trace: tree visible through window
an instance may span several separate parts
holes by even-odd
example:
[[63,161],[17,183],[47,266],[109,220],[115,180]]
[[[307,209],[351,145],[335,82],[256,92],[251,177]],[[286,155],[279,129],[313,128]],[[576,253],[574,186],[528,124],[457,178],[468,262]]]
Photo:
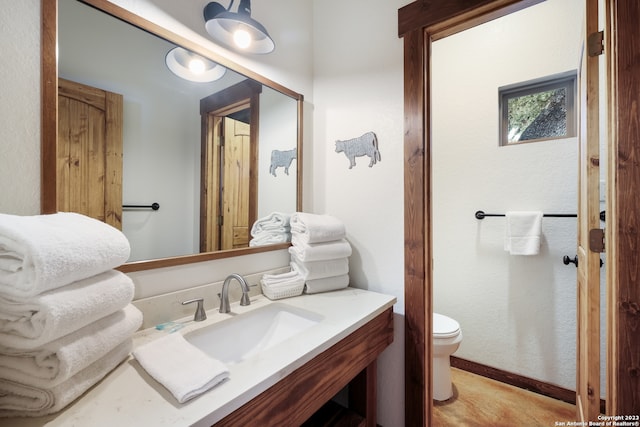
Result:
[[576,135],[575,116],[575,72],[573,72],[499,88],[501,115],[501,145],[507,145],[517,143],[571,137]]

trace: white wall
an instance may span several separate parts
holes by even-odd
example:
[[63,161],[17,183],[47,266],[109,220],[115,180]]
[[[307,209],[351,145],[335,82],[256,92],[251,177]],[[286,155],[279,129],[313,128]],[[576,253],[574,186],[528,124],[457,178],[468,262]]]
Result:
[[0,67],[0,115],[1,119],[0,134],[0,212],[23,215],[31,215],[39,213],[40,209],[40,43],[40,0],[26,0],[17,2],[9,0],[0,0],[0,51],[5,59]]
[[265,87],[260,97],[259,162],[258,173],[258,219],[274,212],[292,213],[296,211],[297,177],[297,159],[292,161],[286,174],[284,167],[278,167],[275,171],[275,176],[270,173],[272,150],[286,151],[296,148],[297,132],[297,122],[290,117],[297,117],[297,103],[293,98],[283,97],[280,93]]
[[[313,2],[314,33],[313,150],[309,157],[313,164],[305,164],[305,171],[312,170],[310,187],[309,211],[330,214],[344,220],[347,230],[347,237],[354,249],[350,262],[350,285],[397,296],[394,344],[383,353],[378,365],[378,423],[387,427],[404,425],[404,312],[403,289],[404,275],[403,174],[403,42],[397,35],[397,9],[411,1],[405,0],[354,0],[350,1],[324,0]],[[348,170],[349,162],[343,153],[335,153],[335,140],[357,137],[368,131],[376,132],[382,160],[369,169],[369,157],[356,157],[356,166]]]
[[[577,213],[577,138],[571,138],[499,147],[498,120],[498,87],[578,68],[581,49],[582,9],[580,0],[550,0],[514,14],[435,42],[432,50],[433,114],[433,187],[434,309],[460,321],[464,339],[456,356],[571,389],[575,389],[576,290],[576,268],[562,264],[563,255],[574,256],[576,248],[576,218],[543,218],[541,253],[536,256],[510,256],[503,248],[505,218],[475,219],[474,212],[503,213],[508,210],[540,210],[547,213]],[[545,30],[539,31],[541,21]]]

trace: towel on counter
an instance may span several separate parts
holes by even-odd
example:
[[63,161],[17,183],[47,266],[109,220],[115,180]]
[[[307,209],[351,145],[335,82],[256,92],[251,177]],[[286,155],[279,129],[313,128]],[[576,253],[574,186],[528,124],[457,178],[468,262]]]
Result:
[[274,274],[264,274],[261,279],[263,283],[270,285],[276,285],[281,283],[285,283],[293,280],[297,280],[301,277],[297,271],[293,270],[284,273]]
[[132,340],[129,339],[111,351],[106,355],[64,382],[50,389],[44,389],[26,385],[3,379],[0,379],[0,417],[35,417],[50,414],[61,410],[102,379],[128,356],[132,347]]
[[133,354],[143,368],[157,381],[170,391],[179,402],[183,403],[207,391],[229,377],[229,372],[226,366],[220,361],[209,356],[185,340],[181,333],[172,333],[164,336],[148,343],[134,350]]
[[310,294],[332,291],[346,288],[349,284],[349,278],[348,274],[343,274],[345,275],[308,280],[305,283],[305,293]]
[[538,211],[522,211],[518,212],[512,211],[505,212],[506,221],[504,249],[512,255],[535,255],[539,253],[541,237],[541,226],[543,213]]
[[293,255],[291,255],[291,262],[290,262],[292,269],[296,271],[306,280],[337,276],[343,275],[349,272],[348,258],[342,258],[331,260],[307,262],[303,262],[299,260]]
[[35,348],[59,338],[123,308],[130,303],[134,295],[134,284],[127,275],[115,270],[110,270],[103,273],[27,299],[6,297],[0,294],[0,343],[6,347],[27,348]]
[[346,237],[346,230],[344,224],[338,219],[329,215],[323,215],[298,212],[292,214],[290,222],[292,234],[296,235],[296,239],[302,243],[318,243],[339,240]]
[[298,235],[292,236],[292,246],[288,249],[290,254],[303,262],[307,262],[320,261],[348,257],[352,254],[352,250],[351,246],[346,239],[342,239],[335,241],[319,243],[313,243],[307,244],[299,241]]
[[267,232],[271,232],[282,233],[289,232],[290,228],[290,215],[285,213],[273,212],[270,214],[257,220],[253,225],[251,229],[251,236],[256,237],[260,234]]
[[79,330],[36,349],[26,350],[7,347],[0,344],[0,377],[15,382],[40,388],[51,388],[67,380],[93,363],[103,357],[112,350],[131,338],[134,333],[142,324],[142,314],[134,305],[129,305],[125,308]]
[[125,263],[130,254],[129,242],[121,231],[103,222],[76,213],[60,212],[55,214],[31,216],[21,216],[0,214],[0,292],[8,296],[21,297],[30,297],[97,274]]
[[268,298],[273,299],[298,295],[302,293],[304,287],[305,279],[297,271],[293,270],[292,271],[285,273],[273,275],[269,274],[265,274],[261,280],[261,284],[263,292]]

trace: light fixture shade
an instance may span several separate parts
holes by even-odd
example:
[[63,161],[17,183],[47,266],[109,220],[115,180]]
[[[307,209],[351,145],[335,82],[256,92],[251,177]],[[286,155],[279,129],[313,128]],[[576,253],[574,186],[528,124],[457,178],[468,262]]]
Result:
[[[170,71],[179,77],[190,81],[203,83],[210,82],[220,79],[226,73],[226,68],[210,60],[181,47],[175,47],[168,52],[165,58],[166,64]],[[198,61],[200,69],[195,71],[191,66],[192,61]]]
[[[210,2],[205,8],[204,13],[206,30],[211,36],[215,40],[235,49],[245,52],[259,54],[266,54],[272,52],[275,48],[275,44],[264,26],[250,16],[250,6],[246,7],[240,6],[239,13],[227,11],[220,4],[215,2]],[[240,48],[234,39],[234,34],[238,31],[245,31],[250,36],[251,42],[249,46]]]

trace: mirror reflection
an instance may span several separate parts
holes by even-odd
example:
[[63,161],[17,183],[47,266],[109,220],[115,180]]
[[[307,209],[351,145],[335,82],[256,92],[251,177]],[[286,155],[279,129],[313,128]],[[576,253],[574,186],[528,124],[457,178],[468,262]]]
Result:
[[[297,177],[295,159],[286,174],[282,167],[272,174],[271,152],[297,149],[298,122],[297,100],[230,70],[210,82],[193,81],[175,75],[166,64],[167,55],[177,46],[76,0],[59,0],[58,50],[59,92],[58,171],[59,210],[72,210],[102,219],[123,230],[132,246],[131,262],[222,250],[248,247],[252,222],[273,212],[295,212],[297,204]],[[154,202],[160,207],[156,210],[149,208]]]

